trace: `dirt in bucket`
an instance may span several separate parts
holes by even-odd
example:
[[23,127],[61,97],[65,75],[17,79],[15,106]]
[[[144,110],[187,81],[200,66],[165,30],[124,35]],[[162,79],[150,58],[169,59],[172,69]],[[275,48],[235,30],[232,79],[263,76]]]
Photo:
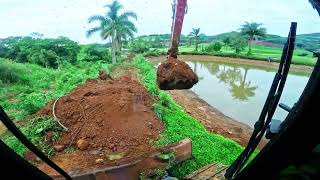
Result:
[[184,89],[188,89],[192,88],[194,84],[198,83],[198,78],[197,76],[192,70],[189,65],[182,61],[169,57],[170,58],[166,61],[160,64],[157,70],[157,83],[160,89],[165,90]]
[[[100,72],[100,76],[95,79],[89,79],[84,85],[80,85],[69,94],[60,98],[55,107],[55,113],[57,117],[69,130],[63,133],[60,139],[51,145],[56,149],[55,155],[51,159],[66,171],[70,171],[103,166],[107,164],[128,160],[148,153],[155,150],[153,143],[164,129],[164,125],[156,116],[152,108],[153,98],[147,91],[144,86],[139,83],[138,80],[129,73],[126,73],[120,77],[113,80],[106,76],[104,73]],[[54,103],[52,102],[36,114],[39,115],[45,115],[52,116],[52,107]],[[42,170],[50,174],[57,174],[53,170],[43,163],[37,165]]]

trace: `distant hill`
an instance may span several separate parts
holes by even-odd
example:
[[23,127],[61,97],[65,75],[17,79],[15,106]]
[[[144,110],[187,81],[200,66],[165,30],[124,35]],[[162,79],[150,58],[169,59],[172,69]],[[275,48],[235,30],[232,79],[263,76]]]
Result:
[[[312,33],[310,34],[303,34],[297,35],[296,44],[297,47],[308,50],[309,51],[313,51],[317,49],[320,49],[320,33]],[[268,43],[263,43],[265,44],[274,43],[273,47],[274,46],[277,46],[282,45],[286,42],[287,38],[288,37],[283,37],[278,35],[268,34],[267,33],[266,37],[259,39],[259,41],[270,42]],[[217,40],[220,40],[228,36],[235,36],[239,34],[239,32],[237,32],[233,31],[233,32],[219,34],[214,36],[215,38],[213,39]],[[262,43],[258,42],[260,43],[258,44],[264,44]]]
[[[311,51],[313,51],[317,49],[320,49],[320,33],[312,33],[310,34],[303,34],[297,35],[296,44],[297,47],[305,49]],[[265,41],[274,43],[279,44],[283,44],[286,40],[286,38],[284,37],[273,35],[272,36],[268,36],[264,39]]]
[[[320,49],[320,33],[312,33],[310,34],[303,34],[297,35],[296,46],[300,48],[305,49],[309,51],[313,51],[319,49]],[[280,36],[278,35],[268,34],[264,37],[259,39],[258,40],[257,44],[260,44],[268,46],[278,47],[282,47],[284,43],[285,43],[287,38],[285,37]],[[239,32],[235,31],[224,33],[223,33],[215,35],[206,35],[202,34],[199,39],[200,43],[208,43],[217,40],[221,40],[229,36],[233,37],[239,35]],[[156,39],[163,41],[161,42],[165,42],[168,44],[170,40],[170,34],[152,34],[154,35],[149,35],[139,36],[142,38],[146,40],[154,41]],[[182,34],[181,39],[181,44],[187,44],[189,41],[188,37]]]

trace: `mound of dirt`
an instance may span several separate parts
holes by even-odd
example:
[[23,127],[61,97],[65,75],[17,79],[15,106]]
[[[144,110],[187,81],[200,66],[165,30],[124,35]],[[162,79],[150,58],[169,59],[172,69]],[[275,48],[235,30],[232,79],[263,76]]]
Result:
[[[146,154],[156,149],[152,145],[152,141],[156,140],[164,128],[163,123],[157,119],[152,109],[153,99],[144,87],[140,84],[136,78],[127,73],[116,79],[101,80],[101,75],[105,76],[102,72],[98,79],[90,79],[83,85],[79,86],[69,94],[60,98],[55,107],[55,112],[56,116],[69,130],[63,133],[61,137],[53,146],[62,145],[65,150],[61,152],[56,152],[52,159],[65,170],[70,171],[92,167],[114,162],[114,158],[109,158],[114,156],[122,160],[128,159]],[[52,102],[48,106],[39,111],[36,115],[47,115],[52,116]],[[39,164],[40,169],[52,174],[52,170],[44,164]],[[67,149],[71,146],[75,151],[67,153]],[[96,162],[99,158],[99,163]]]
[[164,90],[183,89],[188,89],[192,88],[194,84],[198,83],[198,78],[197,76],[192,70],[189,66],[189,65],[184,62],[170,57],[168,60],[160,64],[157,70],[157,83],[160,89]]

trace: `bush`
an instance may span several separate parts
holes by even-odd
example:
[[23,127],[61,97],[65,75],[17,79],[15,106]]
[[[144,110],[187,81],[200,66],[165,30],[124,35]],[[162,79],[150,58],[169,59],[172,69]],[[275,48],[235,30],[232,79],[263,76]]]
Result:
[[230,45],[231,48],[234,49],[236,54],[240,54],[240,52],[241,52],[246,48],[247,44],[247,40],[242,37],[236,37],[232,39]]
[[154,50],[151,50],[147,52],[143,53],[143,56],[147,57],[150,56],[157,56],[166,55],[166,52],[165,51],[161,51],[157,49],[152,49]]
[[91,44],[93,45],[86,45],[82,47],[78,56],[78,59],[81,61],[86,61],[91,62],[102,61],[110,63],[111,61],[111,55],[108,49],[102,47],[96,44]]
[[223,44],[221,42],[217,41],[216,42],[210,43],[205,49],[206,52],[217,52],[221,50],[223,46]]
[[132,51],[136,53],[144,53],[148,51],[149,51],[150,47],[147,41],[146,41],[141,38],[137,38],[139,39],[136,39],[132,41],[131,41],[129,46],[131,50]]
[[23,70],[16,67],[8,60],[0,59],[0,82],[5,83],[19,83],[17,82],[23,83],[27,83],[27,80],[22,76],[23,72]]

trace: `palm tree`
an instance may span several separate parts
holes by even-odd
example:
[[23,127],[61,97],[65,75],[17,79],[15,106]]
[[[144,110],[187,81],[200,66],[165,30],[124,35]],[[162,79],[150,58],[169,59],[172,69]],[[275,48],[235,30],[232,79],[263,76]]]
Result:
[[262,37],[266,35],[266,28],[259,27],[263,24],[259,23],[252,22],[254,23],[245,22],[245,24],[240,26],[242,27],[240,29],[242,35],[244,35],[248,36],[248,41],[249,49],[248,53],[249,55],[252,54],[251,49],[252,45],[252,41],[256,39],[254,38],[258,36]]
[[249,69],[245,68],[245,73],[243,78],[239,85],[238,85],[235,83],[234,82],[230,84],[231,86],[231,90],[230,88],[231,93],[235,100],[236,99],[237,99],[241,101],[245,101],[249,99],[248,98],[253,96],[255,95],[255,91],[258,87],[256,86],[252,87],[251,85],[251,81],[247,82],[246,81],[247,74]]
[[198,42],[200,35],[200,28],[192,28],[192,32],[190,32],[188,36],[194,38],[195,40],[195,51],[198,51]]
[[95,15],[90,17],[88,20],[89,23],[95,22],[99,22],[99,25],[87,31],[87,37],[90,37],[93,33],[100,32],[100,34],[101,38],[105,40],[106,39],[110,37],[111,39],[112,62],[114,65],[116,62],[116,51],[117,49],[121,51],[122,43],[123,40],[127,40],[130,36],[132,38],[137,30],[133,22],[129,21],[132,20],[129,18],[137,19],[137,15],[134,12],[130,11],[125,12],[119,15],[119,11],[124,7],[116,0],[109,4],[105,5],[107,6],[103,6],[108,8],[108,10],[105,16],[99,15]]
[[308,1],[312,4],[313,8],[317,10],[320,16],[320,1],[318,0],[310,0]]

